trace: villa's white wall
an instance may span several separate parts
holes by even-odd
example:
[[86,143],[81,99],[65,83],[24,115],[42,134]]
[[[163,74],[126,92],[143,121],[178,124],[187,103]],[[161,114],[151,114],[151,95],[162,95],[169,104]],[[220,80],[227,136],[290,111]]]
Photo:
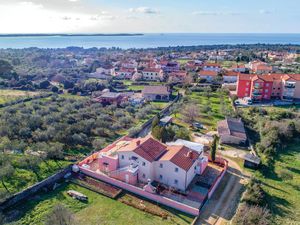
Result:
[[[153,168],[152,163],[146,160],[135,153],[133,152],[119,152],[118,155],[119,159],[119,163],[120,167],[125,167],[130,165],[131,163],[136,164],[137,164],[139,168],[138,175],[138,180],[145,183],[149,180],[148,179],[154,180],[153,172]],[[132,156],[137,157],[137,160],[135,161],[130,159]],[[122,159],[122,154],[124,157],[124,159]],[[143,161],[146,164],[144,165],[143,166]]]
[[187,185],[186,183],[187,187],[188,187],[188,186],[195,176],[196,174],[197,169],[196,171],[196,166],[197,166],[199,161],[197,159],[187,172]]
[[[186,171],[177,166],[171,162],[169,161],[159,161],[154,163],[154,171],[155,169],[154,175],[154,179],[159,182],[175,188],[178,189],[185,191],[186,175]],[[163,165],[163,168],[160,168],[160,163],[164,164]],[[179,181],[178,182],[176,185],[175,183],[175,179]],[[178,168],[178,172],[175,172],[175,168]],[[160,179],[160,175],[164,176],[162,177],[164,178]]]

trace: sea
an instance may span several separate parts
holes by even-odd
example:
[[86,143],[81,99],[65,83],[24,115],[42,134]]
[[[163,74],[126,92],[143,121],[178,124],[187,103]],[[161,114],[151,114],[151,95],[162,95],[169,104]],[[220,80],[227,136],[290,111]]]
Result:
[[300,34],[253,34],[255,33],[247,34],[224,34],[192,33],[167,33],[163,34],[148,34],[132,36],[58,36],[60,35],[52,36],[12,36],[8,37],[0,36],[0,49],[5,49],[9,48],[18,49],[33,47],[44,48],[63,48],[73,46],[87,48],[97,47],[98,48],[106,47],[107,48],[116,47],[124,49],[137,48],[146,48],[186,46],[213,45],[219,45],[228,44],[232,45],[241,44],[295,44],[300,45]]

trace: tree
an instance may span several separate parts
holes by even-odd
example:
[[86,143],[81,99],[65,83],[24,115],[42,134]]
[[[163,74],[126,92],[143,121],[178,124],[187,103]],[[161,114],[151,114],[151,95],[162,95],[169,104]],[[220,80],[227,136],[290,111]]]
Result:
[[39,87],[42,89],[46,89],[50,86],[50,82],[47,80],[40,82]]
[[185,118],[185,120],[191,123],[194,122],[197,117],[199,117],[199,108],[198,106],[193,104],[190,104],[186,106],[183,111],[183,114]]
[[11,177],[14,173],[14,168],[10,163],[10,162],[6,161],[8,160],[3,157],[5,156],[2,156],[0,160],[1,160],[0,163],[0,179],[3,186],[8,193],[9,191],[5,183],[5,181]]
[[188,129],[184,127],[179,128],[175,133],[177,134],[175,136],[177,139],[190,140],[190,133]]
[[152,129],[157,126],[159,125],[160,119],[160,115],[158,114],[153,118],[152,125]]
[[264,201],[264,192],[261,186],[261,184],[255,179],[253,178],[252,177],[247,185],[246,190],[243,195],[242,200],[242,202],[244,202],[248,204],[249,205],[256,205],[263,206],[265,202]]
[[53,210],[48,214],[47,219],[45,223],[45,225],[72,225],[76,224],[73,214],[63,205],[62,204],[59,204],[55,205]]
[[96,138],[98,139],[93,140],[92,144],[94,149],[97,150],[101,149],[104,145],[105,143],[105,139],[100,138]]
[[161,133],[162,128],[160,126],[156,126],[152,128],[152,133],[151,133],[153,137],[154,137],[158,140],[161,140],[162,136],[162,131]]
[[211,147],[211,160],[214,162],[216,158],[217,144],[217,137],[215,134]]
[[237,213],[233,219],[232,224],[235,225],[267,225],[272,224],[271,219],[271,215],[268,209],[257,206],[251,206],[246,204],[242,204],[239,208],[237,212]]

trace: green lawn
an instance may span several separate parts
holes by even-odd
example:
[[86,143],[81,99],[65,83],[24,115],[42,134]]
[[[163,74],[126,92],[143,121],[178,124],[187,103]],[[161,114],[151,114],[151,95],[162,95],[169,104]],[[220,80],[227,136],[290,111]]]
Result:
[[[199,92],[192,92],[192,94],[188,95],[188,97],[190,101],[195,103],[199,106],[200,110],[200,116],[197,119],[197,121],[203,124],[210,130],[215,130],[218,121],[225,119],[225,116],[223,110],[221,106],[221,96],[224,100],[224,104],[227,109],[231,111],[233,110],[229,99],[228,96],[215,92],[211,93],[211,97],[209,98],[203,95],[203,93]],[[189,126],[189,124],[186,124],[183,120],[183,116],[180,112],[178,115],[177,113],[177,119],[175,119],[175,122],[183,126]],[[200,109],[204,107],[205,106],[210,106],[211,110],[210,112],[204,112]]]
[[[300,224],[300,144],[299,138],[295,143],[287,147],[281,152],[277,156],[275,161],[274,168],[263,168],[261,172],[257,171],[256,176],[263,184],[263,188],[267,195],[267,203],[272,213],[274,220],[275,224]],[[280,175],[282,171],[286,171],[287,173],[292,175],[292,179],[288,179],[284,178]]]
[[[169,224],[190,224],[194,217],[175,211],[168,211],[162,208],[161,209],[169,214],[169,218],[165,220],[161,218],[132,207],[122,203],[120,201],[111,199],[73,184],[64,184],[54,191],[47,193],[41,193],[40,195],[13,209],[16,209],[21,212],[22,218],[18,220],[16,224],[29,225],[41,225],[49,212],[55,204],[59,203],[63,204],[71,210],[74,214],[76,219],[80,225],[89,225],[108,224],[115,225],[128,224],[132,225],[137,224],[154,224],[158,225]],[[85,203],[75,200],[67,195],[66,191],[71,189],[78,191],[88,196],[89,202]],[[126,194],[125,196],[121,196],[120,198],[130,198],[131,195]],[[152,204],[154,208],[158,206]]]
[[4,90],[0,90],[0,104],[2,104],[19,99],[23,98],[27,98],[32,96],[37,95],[40,93],[38,92],[32,92],[26,91],[12,90],[6,89]]

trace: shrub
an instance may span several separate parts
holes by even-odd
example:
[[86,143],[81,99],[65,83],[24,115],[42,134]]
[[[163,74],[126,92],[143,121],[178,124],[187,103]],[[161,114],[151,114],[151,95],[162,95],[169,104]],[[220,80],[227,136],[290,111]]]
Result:
[[247,185],[245,193],[243,194],[242,201],[243,202],[247,203],[249,205],[258,205],[262,206],[264,203],[264,192],[259,182],[253,178],[252,178]]
[[271,219],[271,215],[268,209],[257,206],[251,206],[246,204],[242,204],[239,208],[237,212],[237,213],[233,219],[232,224],[235,225],[267,225],[272,224]]
[[278,175],[281,179],[286,180],[292,180],[293,178],[293,174],[289,171],[285,169],[282,169],[278,171]]

